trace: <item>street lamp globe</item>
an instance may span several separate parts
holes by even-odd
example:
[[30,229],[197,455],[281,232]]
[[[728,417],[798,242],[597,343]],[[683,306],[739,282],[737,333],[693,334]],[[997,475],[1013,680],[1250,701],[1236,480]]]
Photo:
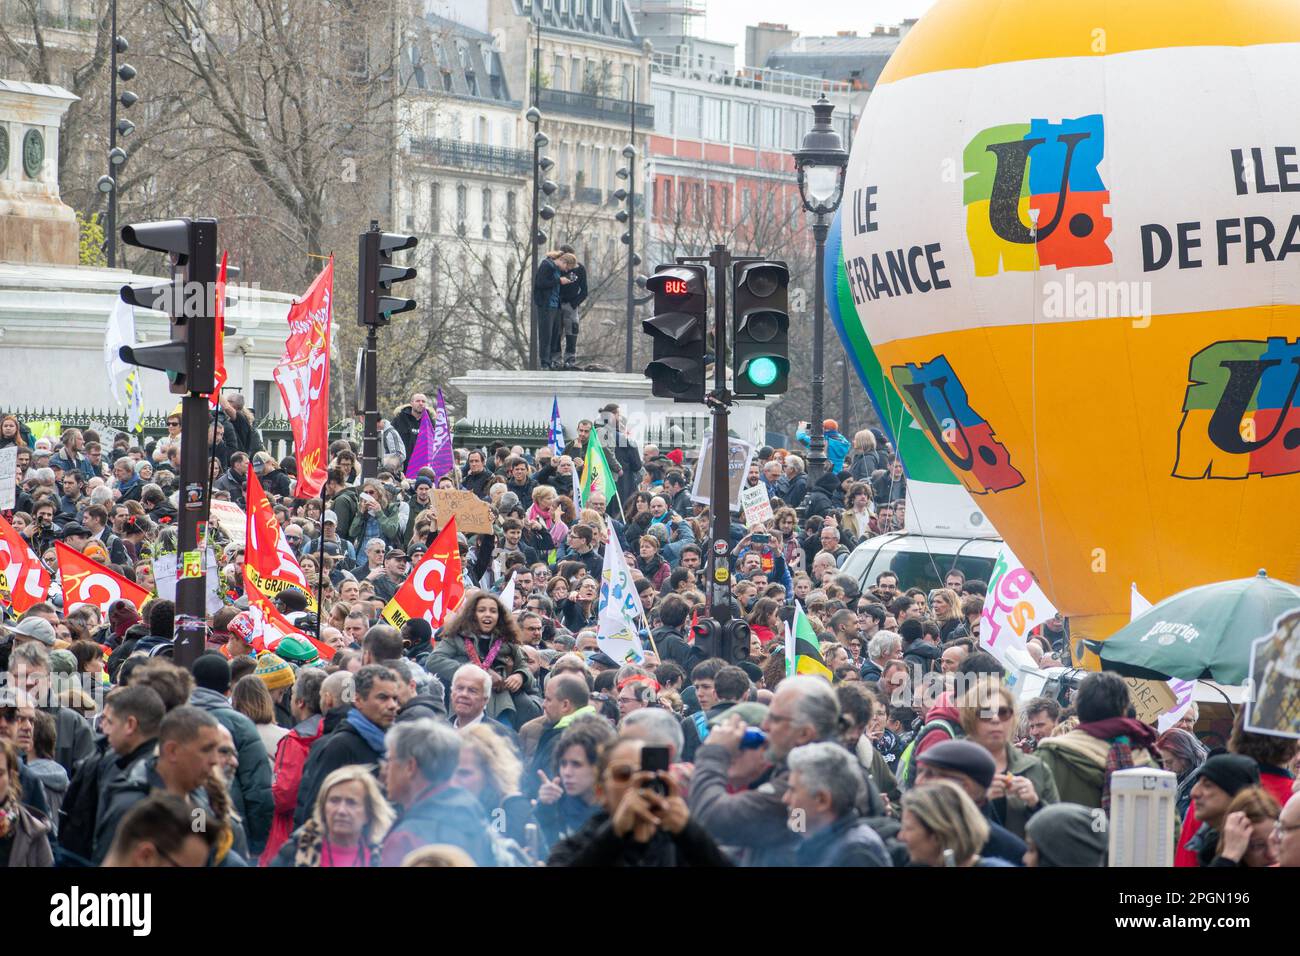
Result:
[[540,111],[535,107],[530,107],[525,114],[526,121],[535,125],[541,121],[542,115]]
[[820,215],[833,214],[839,207],[843,192],[843,186],[849,155],[830,120],[834,107],[824,94],[813,104],[814,124],[805,135],[799,148],[794,154],[797,169],[799,190],[804,207],[808,212]]

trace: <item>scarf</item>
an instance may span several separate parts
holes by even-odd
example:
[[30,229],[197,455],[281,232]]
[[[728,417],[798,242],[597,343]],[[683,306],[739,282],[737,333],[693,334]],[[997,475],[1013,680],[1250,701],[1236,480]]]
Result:
[[353,707],[346,716],[348,723],[362,736],[365,741],[373,750],[382,755],[385,751],[384,736],[384,730],[364,716],[357,708]]
[[1097,739],[1109,742],[1111,746],[1107,752],[1102,797],[1102,809],[1109,812],[1111,793],[1111,776],[1116,771],[1133,767],[1132,748],[1151,749],[1157,737],[1154,728],[1134,718],[1118,717],[1078,725],[1077,729]]

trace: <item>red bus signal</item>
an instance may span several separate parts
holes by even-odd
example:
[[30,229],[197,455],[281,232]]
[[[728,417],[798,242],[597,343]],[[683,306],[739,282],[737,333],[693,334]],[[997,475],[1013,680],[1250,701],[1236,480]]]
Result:
[[669,279],[664,282],[664,292],[668,295],[680,296],[689,294],[688,281],[679,279]]

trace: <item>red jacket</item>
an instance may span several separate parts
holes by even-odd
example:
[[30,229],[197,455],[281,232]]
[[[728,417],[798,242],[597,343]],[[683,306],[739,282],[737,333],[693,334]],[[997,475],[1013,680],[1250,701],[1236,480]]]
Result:
[[272,790],[275,814],[265,849],[259,858],[259,866],[270,866],[280,848],[294,831],[293,820],[300,786],[307,757],[313,743],[320,738],[323,727],[323,718],[319,718],[313,736],[302,736],[295,727],[279,741],[274,761]]
[[[1200,864],[1196,853],[1183,848],[1201,826],[1194,816],[1194,804],[1189,806],[1177,840],[1174,863],[1175,867],[1196,867]],[[1270,768],[1261,768],[1260,779],[1260,786],[1276,799],[1283,807],[1292,794],[1293,779],[1289,774],[1279,773]]]

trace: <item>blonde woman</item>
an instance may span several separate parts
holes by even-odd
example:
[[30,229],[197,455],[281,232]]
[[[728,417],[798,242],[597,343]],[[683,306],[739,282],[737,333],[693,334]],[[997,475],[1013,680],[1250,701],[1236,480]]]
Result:
[[998,858],[981,858],[980,851],[989,837],[990,827],[971,798],[956,784],[946,780],[940,780],[908,791],[902,798],[902,820],[897,839],[907,848],[912,865],[935,867],[1008,867],[1014,865]]
[[451,781],[473,795],[491,818],[507,799],[520,793],[519,783],[523,765],[506,739],[483,724],[476,724],[459,730],[462,742],[458,766]]
[[558,503],[559,497],[555,489],[548,485],[539,485],[531,491],[532,505],[525,516],[528,521],[537,523],[548,536],[552,547],[558,547],[567,537],[568,527],[562,519]]
[[1013,745],[1013,730],[1016,724],[1015,696],[1007,687],[989,681],[967,690],[959,699],[959,720],[968,740],[986,749],[994,759],[995,775],[989,791],[989,809],[993,820],[1023,839],[1027,822],[1041,807],[1058,802],[1060,798],[1051,771],[1038,757],[1023,752]]
[[364,765],[350,765],[335,770],[326,777],[317,796],[311,818],[288,839],[270,865],[274,867],[325,868],[370,867],[381,865],[380,845],[396,817],[369,770]]
[[962,616],[960,600],[955,592],[945,587],[930,592],[930,607],[936,621],[939,625],[941,641],[946,641],[966,635],[965,620]]

